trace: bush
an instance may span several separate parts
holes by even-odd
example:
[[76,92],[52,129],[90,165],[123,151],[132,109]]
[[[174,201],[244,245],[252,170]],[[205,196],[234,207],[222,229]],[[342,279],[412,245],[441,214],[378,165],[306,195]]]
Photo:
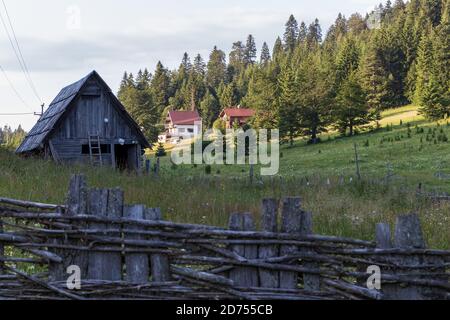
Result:
[[205,168],[205,174],[210,175],[212,171],[212,169],[211,165],[206,165]]
[[166,153],[163,143],[159,143],[158,146],[157,150],[156,151],[156,157],[165,157],[167,155],[167,151]]

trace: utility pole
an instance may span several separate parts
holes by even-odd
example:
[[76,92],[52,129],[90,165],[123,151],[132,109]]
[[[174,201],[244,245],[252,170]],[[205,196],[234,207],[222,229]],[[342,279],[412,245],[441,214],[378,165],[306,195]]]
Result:
[[35,116],[39,116],[41,117],[44,113],[44,108],[45,104],[44,102],[41,106],[41,113],[35,112],[34,113]]

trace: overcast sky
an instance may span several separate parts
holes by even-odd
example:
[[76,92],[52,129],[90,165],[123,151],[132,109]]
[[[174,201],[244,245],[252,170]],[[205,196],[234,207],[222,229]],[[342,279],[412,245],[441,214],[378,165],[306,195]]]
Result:
[[[152,72],[158,60],[171,69],[176,68],[180,63],[183,53],[187,51],[192,57],[199,52],[206,59],[214,45],[228,53],[234,41],[244,40],[250,32],[256,39],[258,49],[265,40],[271,49],[277,36],[282,35],[285,23],[292,12],[299,21],[309,22],[318,17],[325,31],[340,11],[348,17],[353,12],[366,13],[381,1],[377,0],[348,0],[344,1],[330,0],[284,0],[270,1],[256,0],[242,1],[228,0],[224,1],[200,0],[179,1],[171,0],[158,1],[146,0],[33,0],[5,0],[24,57],[38,92],[44,102],[48,105],[61,88],[81,78],[96,69],[116,93],[124,70],[135,72],[140,68],[148,67]],[[19,100],[0,72],[0,127],[6,124],[16,127],[20,124],[28,131],[38,119],[34,116],[3,116],[2,113],[22,113],[39,111],[39,103],[27,83],[4,30],[0,23],[0,64],[28,106]],[[6,18],[5,12],[0,1],[0,13]]]

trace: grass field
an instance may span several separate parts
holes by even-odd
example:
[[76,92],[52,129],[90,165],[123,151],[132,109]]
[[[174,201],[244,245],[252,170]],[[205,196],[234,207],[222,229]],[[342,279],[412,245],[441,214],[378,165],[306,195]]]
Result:
[[[375,223],[383,221],[394,222],[396,215],[413,211],[420,214],[429,246],[450,249],[450,204],[437,205],[416,197],[416,187],[421,182],[428,189],[450,192],[450,181],[435,177],[439,171],[450,175],[449,162],[450,142],[446,142],[450,127],[445,120],[438,124],[426,122],[412,105],[384,112],[380,129],[350,138],[340,138],[335,133],[323,134],[321,144],[309,147],[304,140],[298,140],[292,148],[283,145],[280,172],[279,176],[260,178],[251,186],[248,180],[248,166],[213,166],[211,175],[206,174],[204,166],[172,166],[169,157],[162,158],[160,178],[116,172],[106,168],[92,168],[85,166],[63,166],[40,160],[19,158],[9,151],[0,150],[0,196],[54,203],[63,203],[69,179],[72,174],[81,172],[87,175],[90,185],[97,187],[120,187],[125,190],[127,203],[140,203],[155,207],[161,207],[167,219],[183,222],[202,223],[226,226],[230,212],[247,211],[258,215],[261,199],[265,197],[302,196],[305,209],[314,213],[315,233],[373,239]],[[357,181],[355,174],[354,147],[355,142],[359,152],[362,181]],[[385,178],[388,172],[394,175],[387,184]]]

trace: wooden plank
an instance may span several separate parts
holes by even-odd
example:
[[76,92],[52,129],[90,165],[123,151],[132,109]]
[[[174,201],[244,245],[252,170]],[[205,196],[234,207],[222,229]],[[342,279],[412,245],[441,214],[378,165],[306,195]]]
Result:
[[[110,190],[104,189],[91,189],[88,196],[88,210],[89,214],[100,217],[121,218],[123,211],[123,192],[119,189]],[[88,278],[91,280],[106,280],[117,281],[122,279],[122,270],[121,257],[120,253],[89,252]],[[108,227],[104,224],[96,223],[91,223],[89,228],[100,229],[104,229]]]
[[[258,278],[258,270],[252,267],[236,267],[229,271],[229,278],[234,281],[235,286],[242,287],[258,287],[259,283]],[[251,213],[235,213],[230,216],[229,227],[231,230],[238,231],[254,231],[256,228]],[[258,247],[255,245],[232,245],[230,250],[241,256],[248,259],[257,259],[258,255]]]
[[[65,211],[59,210],[62,216],[70,216],[70,217],[87,214],[87,193],[88,191],[86,179],[85,175],[73,175],[69,184],[69,188],[66,200]],[[67,272],[66,274],[67,267],[74,265],[80,267],[81,273],[81,278],[86,279],[87,275],[88,256],[86,252],[71,250],[55,250],[55,254],[62,256],[64,262],[60,264],[50,264],[49,269],[50,275],[50,279],[54,281],[61,281],[67,279]],[[75,244],[75,245],[83,243],[80,241],[71,241],[67,240],[62,243],[67,245]],[[80,222],[78,224],[81,228],[87,224]],[[55,244],[61,244],[61,240],[55,240]]]
[[[126,266],[126,281],[130,282],[134,284],[143,284],[149,282],[149,259],[147,254],[126,254],[125,258]],[[124,217],[131,219],[138,220],[143,220],[145,215],[145,207],[142,205],[136,205],[132,206],[126,206],[124,210]],[[125,239],[137,239],[139,240],[144,239],[141,235],[127,235]],[[143,228],[136,226],[127,226],[128,229],[134,230],[138,230]]]
[[[0,274],[3,274],[5,272],[4,267],[4,263],[1,259],[0,262]],[[4,257],[4,247],[2,243],[0,241],[0,257]],[[1,218],[0,221],[0,234],[3,233],[3,224]]]
[[[118,188],[108,190],[108,198],[107,217],[115,219],[123,217],[124,203],[124,192]],[[106,257],[107,279],[105,280],[112,280],[114,281],[122,279],[122,257],[120,253],[107,253]],[[121,234],[112,234],[112,236],[121,237]]]
[[[278,224],[277,220],[278,212],[278,202],[274,199],[264,199],[262,203],[262,231],[270,232],[274,233],[278,231]],[[260,283],[260,287],[271,288],[279,288],[279,271],[269,271],[265,269],[260,269],[259,272]],[[259,259],[275,257],[279,256],[279,246],[273,245],[260,245],[259,248]]]
[[[301,198],[284,198],[282,205],[282,220],[281,231],[284,233],[299,233],[301,225]],[[284,271],[280,273],[280,288],[287,289],[298,289],[298,273],[294,272],[288,272]],[[285,245],[280,247],[280,255],[288,255],[298,251],[296,246]]]
[[[394,234],[394,248],[416,248],[425,249],[425,242],[423,236],[419,218],[415,213],[410,215],[403,215],[397,217]],[[403,300],[422,300],[426,298],[421,287],[410,285],[404,286],[397,283],[393,286],[389,286],[384,289],[386,299]],[[409,256],[395,257],[392,258],[396,264],[417,265],[423,264],[423,259],[416,255],[407,255]],[[416,271],[418,274],[417,278],[421,278],[419,275],[421,271]]]
[[[301,221],[300,230],[299,234],[303,236],[313,235],[313,218],[312,213],[303,211],[301,213]],[[321,288],[321,279],[319,275],[307,274],[303,274],[303,286],[305,290],[314,291],[319,291]],[[320,264],[316,262],[311,262],[307,261],[302,263],[302,266],[309,269],[315,269],[320,270]],[[308,248],[300,248],[300,252],[309,254],[313,255],[316,252],[312,249]]]
[[[170,281],[171,277],[170,272],[170,262],[168,257],[164,255],[158,254],[153,254],[150,256],[151,264],[151,274],[153,282],[165,282]],[[161,221],[163,217],[162,216],[162,211],[158,208],[149,208],[145,210],[145,219],[153,221]],[[153,238],[153,240],[158,240],[158,238]]]

